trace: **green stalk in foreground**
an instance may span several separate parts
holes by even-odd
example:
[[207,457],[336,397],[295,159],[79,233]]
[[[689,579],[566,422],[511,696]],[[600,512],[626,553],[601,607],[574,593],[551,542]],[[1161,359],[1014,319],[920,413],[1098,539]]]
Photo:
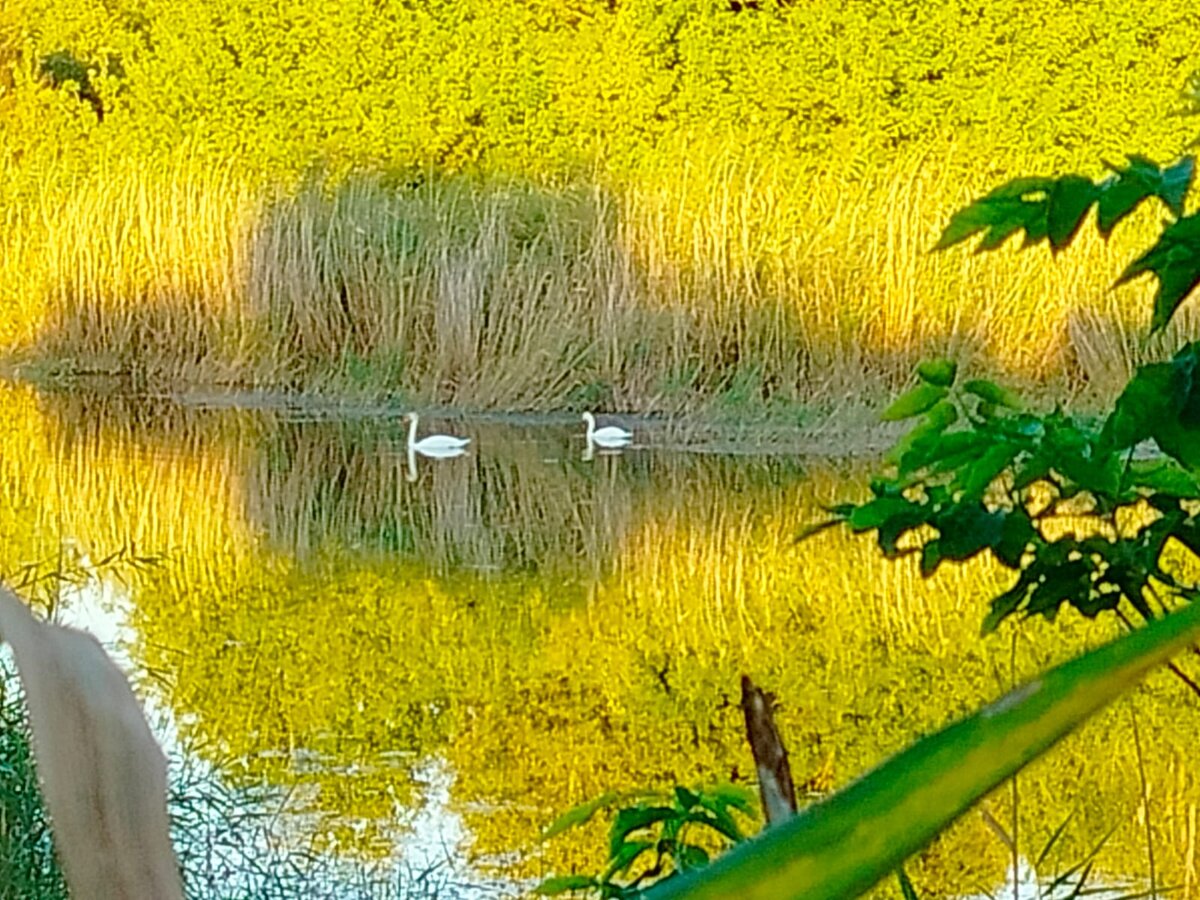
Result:
[[985,795],[1154,668],[1200,637],[1200,602],[1194,602],[1170,616],[1045,673],[969,717],[909,747],[841,791],[730,851],[709,867],[668,880],[646,892],[647,900],[731,898],[768,900],[846,898],[864,893]]

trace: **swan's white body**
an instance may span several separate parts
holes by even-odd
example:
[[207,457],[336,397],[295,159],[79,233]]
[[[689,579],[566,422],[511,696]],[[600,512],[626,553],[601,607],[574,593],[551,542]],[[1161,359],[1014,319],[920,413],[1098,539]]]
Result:
[[420,440],[416,440],[416,434],[418,423],[418,413],[409,413],[407,417],[410,423],[407,444],[409,452],[415,452],[427,457],[439,457],[446,458],[461,455],[465,452],[470,439],[438,434],[426,436]]
[[589,445],[593,445],[603,448],[621,448],[626,446],[633,440],[633,434],[627,430],[614,426],[607,426],[596,429],[594,416],[589,412],[584,412],[582,418],[587,424],[587,432],[586,437]]

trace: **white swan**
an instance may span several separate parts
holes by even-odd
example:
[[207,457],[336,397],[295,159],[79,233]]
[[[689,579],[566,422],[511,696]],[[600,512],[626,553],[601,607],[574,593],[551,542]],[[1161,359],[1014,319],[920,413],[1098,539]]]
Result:
[[417,442],[416,435],[419,416],[414,412],[404,416],[409,422],[407,446],[409,453],[415,452],[427,457],[434,457],[447,458],[462,455],[465,451],[471,439],[438,434],[426,436]]
[[594,416],[589,412],[584,412],[582,416],[583,421],[587,423],[587,432],[586,436],[589,446],[593,445],[605,448],[624,448],[633,440],[633,434],[625,429],[613,426],[607,426],[596,429]]

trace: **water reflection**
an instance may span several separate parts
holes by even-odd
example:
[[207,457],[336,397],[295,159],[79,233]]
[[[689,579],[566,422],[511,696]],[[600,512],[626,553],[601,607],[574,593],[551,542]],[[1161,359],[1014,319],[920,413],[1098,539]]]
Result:
[[[604,841],[599,829],[535,848],[538,830],[564,807],[610,788],[748,778],[753,771],[736,707],[737,675],[746,671],[779,694],[797,781],[814,793],[844,782],[910,741],[1002,692],[1008,685],[1110,635],[1105,626],[1071,619],[982,640],[977,637],[986,599],[1005,576],[984,564],[919,580],[911,565],[883,563],[869,544],[833,530],[797,547],[791,535],[855,487],[843,469],[785,459],[636,451],[592,456],[575,422],[558,427],[473,423],[470,455],[414,467],[399,417],[378,416],[362,421],[293,421],[287,412],[187,409],[171,402],[0,392],[8,427],[0,455],[4,573],[73,539],[95,559],[126,545],[163,562],[128,573],[130,660],[154,677],[143,688],[170,709],[184,745],[232,779],[277,787],[290,798],[285,813],[297,831],[328,853],[371,859],[402,853],[430,831],[429,809],[461,825],[454,853],[516,880],[574,868],[595,870]],[[1070,820],[1046,865],[1067,868],[1112,829],[1095,865],[1111,882],[1147,877],[1146,829],[1153,837],[1158,880],[1192,890],[1199,788],[1192,750],[1200,725],[1195,701],[1168,677],[1159,677],[1019,779],[1019,834],[1032,856],[1062,821]],[[909,867],[922,896],[982,893],[1003,880],[1009,849],[973,814]],[[1147,810],[1129,728],[1132,715],[1156,739],[1145,768],[1151,801]],[[988,815],[1011,826],[1012,791],[988,799]]]

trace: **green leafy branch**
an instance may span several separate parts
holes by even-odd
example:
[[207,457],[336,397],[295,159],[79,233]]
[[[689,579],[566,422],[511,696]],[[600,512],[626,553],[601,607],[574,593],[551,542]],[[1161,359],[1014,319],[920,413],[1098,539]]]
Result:
[[[840,522],[857,532],[875,532],[880,549],[888,559],[918,553],[922,575],[932,575],[944,561],[964,561],[986,552],[1017,575],[1013,586],[994,599],[982,630],[987,634],[1012,614],[1055,616],[1065,603],[1089,617],[1118,608],[1123,599],[1147,622],[1195,592],[1196,585],[1182,583],[1162,566],[1164,549],[1173,539],[1200,556],[1200,343],[1188,345],[1169,362],[1141,367],[1106,419],[1098,424],[1055,410],[1045,415],[1026,411],[1017,395],[986,379],[958,384],[955,364],[941,359],[918,368],[919,385],[898,398],[883,414],[889,420],[914,420],[915,425],[888,453],[889,473],[871,480],[869,500],[832,506],[833,519],[809,529],[802,537]],[[1083,536],[1068,525],[1081,515],[1092,523]]]
[[679,786],[668,792],[642,791],[631,793],[610,792],[567,811],[543,832],[544,840],[583,825],[600,812],[617,808],[609,832],[608,864],[599,876],[576,874],[556,876],[544,880],[537,888],[538,894],[551,895],[582,891],[607,899],[636,897],[645,886],[708,865],[712,849],[722,849],[744,841],[746,836],[734,813],[752,815],[754,795],[742,787],[727,784],[694,790]]
[[1200,281],[1200,214],[1185,215],[1185,200],[1195,173],[1195,159],[1188,155],[1164,167],[1142,156],[1132,155],[1125,167],[1109,164],[1110,174],[1098,182],[1074,173],[1059,177],[1024,177],[1011,180],[954,214],[934,249],[945,249],[982,233],[979,251],[994,249],[1018,232],[1025,232],[1025,248],[1048,240],[1053,251],[1063,250],[1074,239],[1091,208],[1096,206],[1098,231],[1105,238],[1143,202],[1156,197],[1172,216],[1156,243],[1124,269],[1116,284],[1123,284],[1147,272],[1158,278],[1151,330],[1160,330],[1169,322],[1177,308]]

